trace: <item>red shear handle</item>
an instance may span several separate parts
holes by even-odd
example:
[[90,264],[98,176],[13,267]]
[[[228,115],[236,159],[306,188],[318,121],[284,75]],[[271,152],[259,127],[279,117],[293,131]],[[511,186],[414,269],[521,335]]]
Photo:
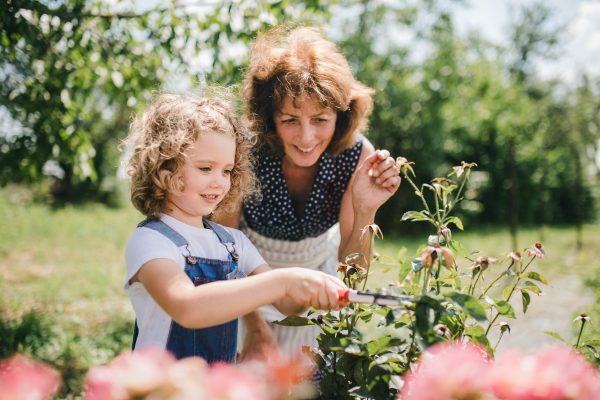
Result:
[[346,288],[346,289],[339,288],[337,289],[339,301],[347,302],[349,303],[350,302],[349,297],[350,289]]

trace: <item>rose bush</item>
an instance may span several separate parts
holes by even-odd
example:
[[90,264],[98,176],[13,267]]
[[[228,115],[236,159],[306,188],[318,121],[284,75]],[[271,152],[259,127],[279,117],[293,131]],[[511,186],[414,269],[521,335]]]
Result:
[[[494,358],[496,348],[504,333],[511,329],[507,322],[498,319],[516,319],[515,311],[509,300],[516,295],[520,297],[524,313],[531,301],[531,294],[543,294],[538,284],[549,284],[541,274],[530,270],[532,263],[546,254],[542,243],[536,243],[519,253],[514,249],[497,257],[468,250],[453,237],[450,223],[460,230],[464,229],[462,221],[451,213],[459,203],[474,164],[465,162],[454,168],[447,177],[436,178],[418,188],[409,175],[415,176],[414,164],[401,156],[396,165],[423,205],[423,210],[406,212],[401,219],[407,221],[425,221],[432,225],[432,235],[418,249],[412,257],[405,258],[407,249],[400,249],[397,260],[375,254],[370,246],[368,255],[352,254],[338,268],[346,284],[353,289],[364,289],[374,261],[385,264],[384,272],[398,267],[398,281],[378,290],[384,294],[408,296],[410,301],[403,301],[396,307],[361,304],[350,304],[338,312],[318,312],[314,310],[305,318],[291,317],[278,322],[282,325],[318,325],[323,331],[317,338],[319,349],[303,349],[325,377],[319,386],[324,399],[346,399],[350,397],[381,399],[393,399],[404,384],[404,377],[412,372],[424,351],[441,342],[471,343],[484,349],[490,359]],[[384,332],[377,339],[366,342],[357,327],[358,321],[369,322],[374,318],[379,318],[377,328]],[[371,241],[383,235],[376,225],[368,225],[363,232],[365,239]],[[493,326],[500,327],[500,338],[495,344],[490,343],[488,337]],[[500,298],[491,295],[491,289],[501,284],[505,285]],[[364,257],[367,267],[363,268],[352,262],[359,257]],[[433,198],[432,206],[425,198]],[[455,174],[458,182],[450,179]]]

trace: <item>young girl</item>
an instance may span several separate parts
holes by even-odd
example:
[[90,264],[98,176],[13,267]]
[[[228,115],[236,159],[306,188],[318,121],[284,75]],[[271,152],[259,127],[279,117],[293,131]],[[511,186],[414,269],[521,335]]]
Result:
[[255,178],[250,166],[251,145],[245,132],[238,123],[227,101],[207,98],[195,99],[161,94],[140,118],[135,119],[125,143],[133,152],[129,165],[132,204],[148,218],[140,223],[128,242],[125,255],[127,272],[124,288],[128,292],[136,314],[133,349],[156,343],[174,353],[176,357],[201,356],[210,363],[218,361],[232,362],[236,358],[237,318],[267,304],[272,304],[285,315],[301,314],[310,306],[320,309],[339,308],[337,290],[345,286],[338,279],[325,274],[298,268],[271,270],[256,249],[240,231],[213,223],[205,217],[232,212],[241,199],[255,192]]

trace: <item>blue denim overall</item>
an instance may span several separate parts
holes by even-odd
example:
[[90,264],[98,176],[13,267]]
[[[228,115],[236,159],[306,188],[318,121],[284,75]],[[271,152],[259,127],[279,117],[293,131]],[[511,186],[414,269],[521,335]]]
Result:
[[[166,348],[178,359],[191,356],[199,356],[203,358],[209,363],[220,361],[229,362],[235,362],[237,349],[237,318],[227,323],[203,329],[187,329],[172,320]],[[226,261],[195,257],[189,252],[187,240],[162,221],[143,221],[137,226],[153,229],[167,237],[179,247],[185,246],[188,254],[183,254],[186,260],[185,272],[196,286],[212,282],[246,277],[245,273],[239,270],[237,264],[239,257],[234,247],[235,243],[231,235],[220,225],[204,219],[204,226],[216,234],[221,244],[225,246],[229,254]],[[132,346],[134,350],[139,331],[136,320]]]

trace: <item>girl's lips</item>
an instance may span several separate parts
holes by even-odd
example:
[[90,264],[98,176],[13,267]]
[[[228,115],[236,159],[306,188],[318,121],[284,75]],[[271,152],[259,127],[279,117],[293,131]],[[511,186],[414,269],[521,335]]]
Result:
[[201,195],[202,198],[207,202],[211,204],[214,204],[218,202],[220,197],[219,195]]

